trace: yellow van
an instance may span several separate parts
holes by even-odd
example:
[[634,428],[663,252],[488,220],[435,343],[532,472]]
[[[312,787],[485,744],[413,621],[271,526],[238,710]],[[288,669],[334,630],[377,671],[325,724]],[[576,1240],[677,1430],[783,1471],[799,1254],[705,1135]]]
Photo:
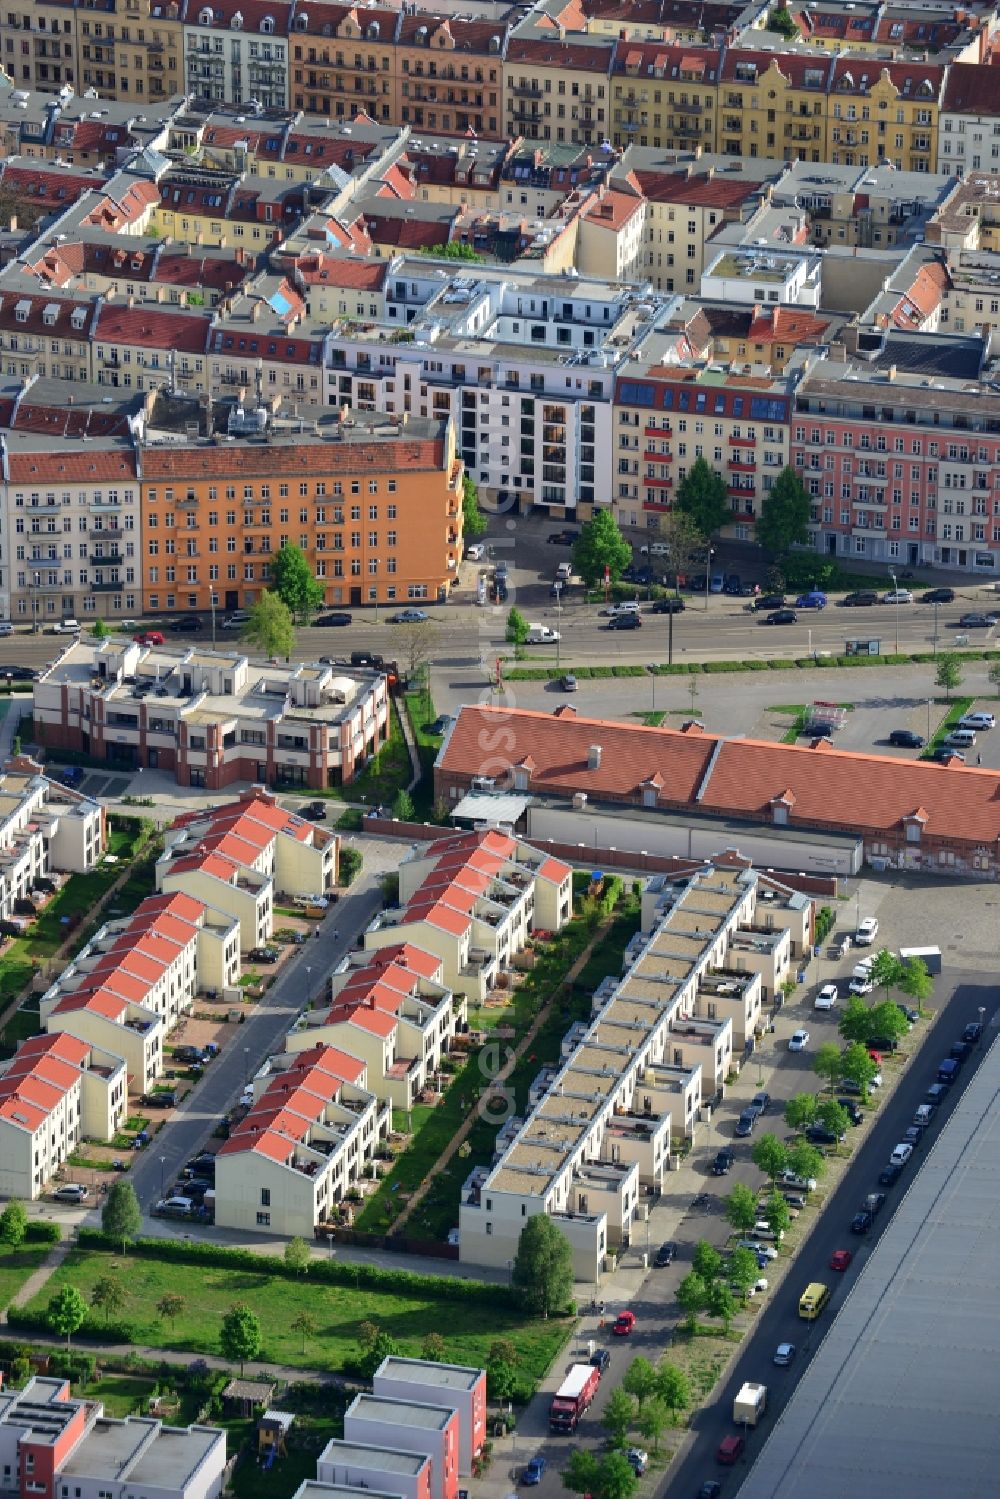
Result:
[[818,1317],[829,1300],[831,1293],[829,1287],[822,1283],[809,1283],[801,1296],[798,1309],[800,1317],[807,1320],[813,1320]]

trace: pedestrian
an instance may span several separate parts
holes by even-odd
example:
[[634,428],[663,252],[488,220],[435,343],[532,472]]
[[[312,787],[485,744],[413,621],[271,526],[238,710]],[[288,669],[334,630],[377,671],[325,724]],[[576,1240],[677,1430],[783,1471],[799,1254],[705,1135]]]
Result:
[[981,765],[982,763],[981,753],[977,753],[977,762],[976,760],[977,765]]

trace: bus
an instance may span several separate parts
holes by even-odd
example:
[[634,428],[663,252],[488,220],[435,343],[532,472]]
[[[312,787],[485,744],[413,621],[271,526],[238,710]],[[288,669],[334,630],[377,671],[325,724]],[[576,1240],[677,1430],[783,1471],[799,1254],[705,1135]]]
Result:
[[818,1317],[829,1300],[831,1293],[829,1287],[822,1283],[815,1282],[807,1285],[799,1300],[799,1317],[808,1320],[814,1320]]

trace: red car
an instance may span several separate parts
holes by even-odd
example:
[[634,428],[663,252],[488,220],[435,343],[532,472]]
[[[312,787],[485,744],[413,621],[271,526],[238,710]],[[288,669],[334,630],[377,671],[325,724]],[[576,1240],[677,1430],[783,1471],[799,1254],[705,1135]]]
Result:
[[835,1271],[842,1272],[848,1268],[852,1258],[852,1251],[845,1249],[838,1249],[833,1252],[830,1261],[830,1268]]
[[883,1059],[882,1054],[877,1050],[869,1046],[868,1051],[869,1058],[880,1066],[881,1066]]
[[165,638],[161,631],[154,630],[149,630],[136,633],[133,638],[135,642],[149,646],[161,646],[165,644]]
[[742,1436],[732,1435],[723,1438],[719,1444],[716,1454],[717,1461],[721,1464],[730,1466],[735,1465],[745,1449],[745,1441]]
[[629,1336],[633,1330],[636,1322],[635,1314],[628,1309],[619,1313],[612,1327],[612,1334],[623,1337]]

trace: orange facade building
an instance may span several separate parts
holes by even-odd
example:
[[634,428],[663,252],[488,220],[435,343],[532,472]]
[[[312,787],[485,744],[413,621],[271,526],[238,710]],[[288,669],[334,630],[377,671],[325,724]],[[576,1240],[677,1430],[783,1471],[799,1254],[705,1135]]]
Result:
[[325,605],[334,607],[443,601],[456,577],[462,552],[462,466],[450,422],[400,419],[374,414],[324,412],[296,424],[304,430],[272,430],[245,437],[219,436],[147,447],[142,453],[143,608],[151,614],[251,607],[269,585],[271,555],[287,543],[299,545],[325,591]]

